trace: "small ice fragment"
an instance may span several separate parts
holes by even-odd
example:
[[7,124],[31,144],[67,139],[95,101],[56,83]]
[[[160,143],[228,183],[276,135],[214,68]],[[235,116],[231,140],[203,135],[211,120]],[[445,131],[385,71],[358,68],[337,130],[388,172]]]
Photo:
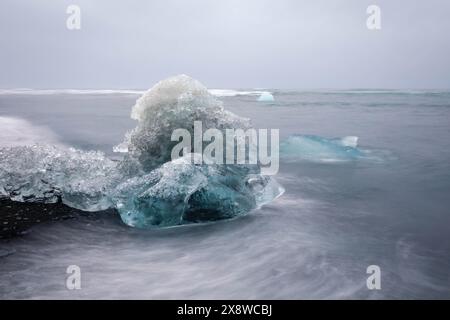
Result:
[[274,100],[274,96],[269,92],[264,92],[259,96],[258,101],[261,102],[273,102]]

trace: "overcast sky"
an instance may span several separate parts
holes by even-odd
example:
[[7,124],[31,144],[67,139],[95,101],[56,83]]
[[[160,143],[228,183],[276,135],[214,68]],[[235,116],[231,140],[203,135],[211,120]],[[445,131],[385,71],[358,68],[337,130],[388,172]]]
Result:
[[[0,0],[0,88],[148,88],[157,81],[171,75],[185,73],[213,88],[450,88],[450,0],[317,0],[311,1],[293,0],[72,0]],[[70,31],[66,27],[66,7],[76,3],[81,9],[81,30]],[[381,30],[368,30],[366,26],[367,6],[377,4],[381,9]]]

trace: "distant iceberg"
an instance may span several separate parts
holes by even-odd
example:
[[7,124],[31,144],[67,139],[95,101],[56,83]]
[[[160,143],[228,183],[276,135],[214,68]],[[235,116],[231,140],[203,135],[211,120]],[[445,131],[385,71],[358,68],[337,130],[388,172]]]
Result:
[[171,135],[174,129],[183,128],[192,133],[194,121],[202,121],[204,129],[215,128],[222,130],[233,128],[247,129],[251,127],[249,119],[242,118],[224,109],[221,103],[199,82],[185,75],[180,75],[160,82],[138,98],[130,116],[138,121],[137,125],[113,151],[124,152],[123,160],[114,162],[100,152],[87,152],[61,146],[38,145],[0,148],[0,196],[16,201],[50,203],[61,201],[69,206],[86,211],[97,211],[116,207],[124,222],[131,226],[145,228],[164,227],[230,218],[242,215],[269,202],[283,193],[284,189],[272,177],[261,175],[259,165],[195,165],[188,158],[199,156],[192,153],[171,161],[171,151],[176,142],[171,141]]
[[258,101],[261,102],[273,102],[274,100],[274,96],[269,92],[262,92],[258,98]]

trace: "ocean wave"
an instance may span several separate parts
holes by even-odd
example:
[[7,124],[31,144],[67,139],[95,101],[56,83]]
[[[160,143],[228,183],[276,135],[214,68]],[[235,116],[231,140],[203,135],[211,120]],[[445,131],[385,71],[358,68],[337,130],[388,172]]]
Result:
[[102,153],[95,151],[87,152],[70,148],[41,144],[0,148],[0,197],[7,197],[15,201],[53,203],[60,200],[71,207],[87,211],[98,211],[113,207],[119,212],[123,221],[130,226],[146,228],[175,226],[183,224],[232,218],[246,213],[270,201],[284,192],[283,188],[271,177],[261,175],[259,165],[198,165],[187,160],[191,155],[171,161],[171,150],[175,143],[170,140],[174,129],[184,128],[193,134],[193,121],[202,121],[204,129],[211,128],[222,130],[233,128],[250,129],[250,121],[225,110],[220,102],[199,82],[185,75],[181,75],[159,82],[139,98],[132,110],[131,117],[138,121],[137,127],[127,134],[117,151],[127,151],[122,161],[112,161]]
[[322,89],[324,90],[319,90],[305,91],[305,93],[335,94],[340,95],[338,94],[351,95],[450,95],[450,90],[439,90],[431,89],[427,90],[409,89],[335,89],[337,90],[329,89]]
[[22,146],[31,145],[39,143],[46,143],[54,145],[61,145],[56,135],[46,127],[34,125],[23,119],[0,116],[0,124],[1,132],[0,147]]

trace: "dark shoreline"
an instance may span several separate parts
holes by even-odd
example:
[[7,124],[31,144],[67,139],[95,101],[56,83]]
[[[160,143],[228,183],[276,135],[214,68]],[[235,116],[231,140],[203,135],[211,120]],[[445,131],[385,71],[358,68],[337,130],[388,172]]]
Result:
[[[91,213],[75,209],[67,206],[60,202],[54,204],[32,203],[25,203],[12,201],[8,199],[0,199],[0,239],[6,239],[27,234],[32,227],[41,223],[75,218],[78,216],[83,216],[90,215]],[[112,211],[114,210],[108,210],[102,212]]]

